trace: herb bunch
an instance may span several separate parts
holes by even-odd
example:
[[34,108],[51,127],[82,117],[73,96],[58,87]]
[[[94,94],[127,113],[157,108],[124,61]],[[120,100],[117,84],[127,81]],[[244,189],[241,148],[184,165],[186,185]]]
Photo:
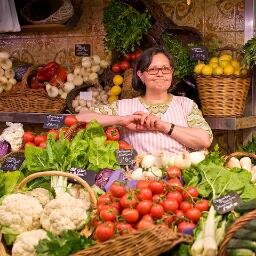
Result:
[[256,63],[256,39],[255,37],[247,41],[244,45],[242,51],[243,49],[244,56],[243,63],[245,68],[249,69],[254,67]]

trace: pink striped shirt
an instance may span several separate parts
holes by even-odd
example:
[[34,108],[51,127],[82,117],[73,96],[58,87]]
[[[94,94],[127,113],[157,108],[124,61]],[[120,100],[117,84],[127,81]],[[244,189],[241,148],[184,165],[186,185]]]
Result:
[[[179,143],[168,135],[160,132],[153,132],[149,131],[145,132],[132,132],[125,128],[123,139],[129,143],[140,153],[144,152],[147,153],[156,154],[160,152],[168,152],[172,155],[176,154],[180,152],[184,149],[184,146]],[[161,117],[162,120],[181,126],[188,127],[187,118],[190,113],[191,113],[193,105],[193,101],[188,98],[180,96],[174,96],[170,104],[168,109]],[[123,99],[120,101],[118,101],[118,115],[124,116],[132,114],[137,111],[149,112],[141,102],[140,102],[139,98],[134,98],[130,99]]]

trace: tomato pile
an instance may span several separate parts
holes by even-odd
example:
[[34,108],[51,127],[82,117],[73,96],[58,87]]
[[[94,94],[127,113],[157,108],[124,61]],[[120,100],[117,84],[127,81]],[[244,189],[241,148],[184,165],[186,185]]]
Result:
[[160,225],[169,228],[174,228],[183,233],[191,233],[196,225],[203,211],[207,211],[209,207],[208,200],[198,198],[198,190],[194,187],[189,187],[185,188],[180,181],[178,176],[174,177],[175,168],[168,173],[170,173],[168,181],[144,180],[137,181],[136,188],[126,188],[124,183],[115,180],[110,187],[109,191],[99,197],[97,205],[97,213],[93,221],[96,227],[95,234],[95,239],[102,242],[112,238],[117,235],[121,235],[146,228],[155,225]]

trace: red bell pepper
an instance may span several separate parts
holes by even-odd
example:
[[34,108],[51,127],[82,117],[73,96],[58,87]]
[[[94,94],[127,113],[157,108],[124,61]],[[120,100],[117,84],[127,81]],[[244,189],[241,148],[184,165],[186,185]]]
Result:
[[36,77],[39,81],[43,82],[47,81],[51,81],[50,80],[54,75],[60,66],[59,64],[53,61],[48,63],[40,69],[39,70],[36,75]]
[[67,79],[67,75],[68,73],[66,68],[60,66],[54,75],[49,82],[52,86],[54,86],[58,87],[64,83]]

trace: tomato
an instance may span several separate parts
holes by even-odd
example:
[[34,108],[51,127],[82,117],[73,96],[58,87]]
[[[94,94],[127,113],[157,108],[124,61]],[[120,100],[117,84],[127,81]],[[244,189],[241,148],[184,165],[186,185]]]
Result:
[[139,218],[139,212],[135,209],[134,209],[127,208],[123,210],[121,214],[124,219],[129,223],[135,223]]
[[115,73],[120,73],[121,71],[121,67],[119,63],[115,63],[117,64],[113,64],[111,70]]
[[181,192],[177,191],[170,191],[166,196],[166,198],[170,199],[174,199],[180,204],[183,200],[183,198]]
[[206,199],[202,199],[202,200],[196,202],[195,207],[196,208],[200,210],[201,212],[206,211],[209,209],[209,203]]
[[114,197],[120,198],[124,195],[126,194],[126,189],[123,183],[116,181],[114,181],[111,185],[109,191]]
[[34,139],[34,142],[36,146],[38,146],[42,143],[45,143],[47,140],[47,136],[45,135],[36,135]]
[[123,140],[120,140],[118,141],[119,147],[120,150],[132,149],[132,146],[127,142]]
[[67,126],[71,126],[76,123],[78,122],[78,121],[74,115],[69,115],[65,116],[64,120],[64,124]]
[[139,180],[136,185],[136,188],[140,188],[138,189],[144,188],[148,188],[149,182],[148,180]]
[[150,214],[152,217],[153,218],[162,218],[162,217],[164,214],[164,209],[162,205],[158,204],[153,204],[155,205],[152,205],[151,209]]
[[141,219],[149,221],[152,223],[154,222],[153,219],[150,214],[147,214],[143,216],[142,217]]
[[132,193],[126,193],[125,195],[121,197],[120,201],[120,205],[124,208],[135,207],[137,203],[135,195]]
[[140,51],[136,51],[135,53],[134,51],[135,57],[135,59],[137,59],[141,56],[141,52]]
[[174,199],[168,199],[164,200],[161,204],[163,207],[165,211],[165,212],[172,213],[170,212],[174,213],[177,209],[178,211],[179,205],[179,203]]
[[179,223],[178,226],[178,232],[187,234],[191,234],[193,233],[193,229],[194,229],[196,225],[195,224],[190,222],[183,221]]
[[165,195],[161,194],[154,194],[152,198],[152,201],[156,203],[160,203],[161,202],[165,199]]
[[181,211],[182,210],[184,212],[186,212],[188,209],[192,208],[192,204],[186,201],[182,201],[184,202],[181,202],[179,207]]
[[117,209],[113,207],[109,207],[100,211],[100,216],[102,220],[107,221],[114,221],[116,219],[117,215]]
[[166,171],[169,178],[177,178],[181,177],[181,169],[175,166],[171,166],[167,167]]
[[140,201],[145,200],[152,200],[152,191],[148,188],[143,188],[139,189],[137,194],[136,195],[137,197]]
[[101,204],[108,204],[112,202],[111,198],[109,194],[102,194],[104,195],[100,195],[97,202],[99,206],[100,203]]
[[105,132],[107,139],[108,140],[114,141],[118,141],[120,137],[120,135],[119,130],[115,127],[108,127]]
[[187,218],[195,223],[200,219],[201,215],[200,209],[199,211],[197,208],[190,208],[192,209],[188,209],[185,213],[185,215]]
[[199,193],[196,187],[189,186],[191,187],[187,187],[185,191],[183,191],[183,197],[187,199],[188,198],[192,198],[190,197],[194,198],[197,198],[199,194]]
[[131,53],[127,53],[125,54],[123,59],[127,61],[130,61],[131,59]]
[[47,146],[46,142],[43,142],[39,144],[38,147],[42,148],[46,148]]
[[168,225],[168,226],[172,226],[170,225],[172,224],[174,219],[172,215],[165,214],[163,217],[163,219],[164,223]]
[[158,181],[154,180],[153,180],[149,182],[149,187],[151,190],[153,194],[161,194],[164,190],[164,186],[163,182]]
[[132,229],[133,229],[131,225],[132,224],[120,222],[117,222],[116,226],[117,230],[120,235],[127,234],[131,233]]
[[113,237],[114,233],[114,223],[109,221],[98,225],[96,228],[95,233],[96,239],[102,242],[103,242]]
[[120,63],[121,70],[125,71],[126,70],[130,68],[130,63],[127,61],[125,60]]
[[151,227],[153,224],[154,226],[153,222],[143,219],[142,219],[138,222],[137,227],[138,228],[136,229],[141,230]]
[[185,216],[183,211],[181,210],[176,210],[175,213],[175,217],[177,217],[179,219],[186,217]]
[[31,131],[25,131],[23,137],[23,139],[24,143],[31,142],[33,142],[35,137]]
[[178,178],[172,178],[168,180],[167,183],[169,188],[173,190],[182,191],[183,191],[182,186],[183,188],[182,184]]
[[35,143],[31,142],[27,142],[26,141],[25,146],[27,145],[36,146]]
[[135,60],[136,58],[136,54],[135,53],[131,53],[131,60]]
[[138,211],[141,217],[142,216],[148,214],[149,214],[152,206],[152,201],[148,200],[144,200],[140,201],[136,207],[136,208]]
[[51,130],[50,131],[49,129],[48,134],[53,134],[53,135],[56,141],[57,140],[59,139],[59,131],[54,129]]

